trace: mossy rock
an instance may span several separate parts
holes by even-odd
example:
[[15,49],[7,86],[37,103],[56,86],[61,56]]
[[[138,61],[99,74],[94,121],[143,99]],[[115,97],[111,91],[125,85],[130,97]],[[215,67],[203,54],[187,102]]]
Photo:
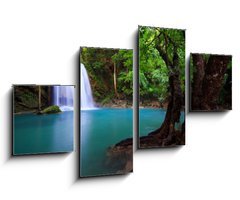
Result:
[[56,105],[52,105],[54,106],[50,106],[39,112],[42,114],[49,114],[58,113],[62,112],[58,106]]

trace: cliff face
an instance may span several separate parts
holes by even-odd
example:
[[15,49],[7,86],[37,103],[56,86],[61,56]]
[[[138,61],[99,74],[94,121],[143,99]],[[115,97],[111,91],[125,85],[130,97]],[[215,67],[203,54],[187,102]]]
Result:
[[[34,111],[38,110],[39,102],[39,86],[14,86],[13,90],[14,96],[14,100],[13,104],[14,108],[14,113],[33,111]],[[41,109],[43,109],[50,105],[51,103],[51,86],[41,86]]]

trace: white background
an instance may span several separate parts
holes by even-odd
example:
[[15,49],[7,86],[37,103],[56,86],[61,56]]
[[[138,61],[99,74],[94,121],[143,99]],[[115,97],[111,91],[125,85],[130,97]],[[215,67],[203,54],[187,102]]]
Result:
[[[238,1],[223,1],[219,0],[215,2],[207,0],[195,1],[152,0],[138,1],[123,0],[116,2],[112,0],[90,0],[82,1],[42,0],[37,2],[24,0],[19,1],[1,0],[0,5],[0,108],[0,199],[36,200],[51,199],[148,199],[182,199],[186,200],[221,199],[239,199],[240,173],[240,133],[239,129],[240,113],[240,44],[240,29],[239,22],[240,16]],[[147,25],[174,28],[187,29],[186,56],[191,52],[222,53],[233,55],[233,111],[222,113],[205,113],[187,114],[186,144],[183,148],[137,151],[134,155],[134,173],[126,176],[81,179],[77,181],[77,151],[68,154],[41,156],[10,157],[11,113],[11,84],[33,83],[38,84],[77,84],[77,67],[78,51],[80,46],[92,46],[126,48],[136,48],[136,33],[138,25]]]

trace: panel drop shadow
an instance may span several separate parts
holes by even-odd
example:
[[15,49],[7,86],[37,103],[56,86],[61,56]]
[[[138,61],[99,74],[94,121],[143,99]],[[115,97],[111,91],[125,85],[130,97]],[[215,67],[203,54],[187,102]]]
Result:
[[75,119],[74,123],[75,125],[74,129],[75,137],[75,150],[74,159],[73,182],[74,184],[80,177],[80,129],[81,125],[80,114],[80,50],[78,50],[78,51],[74,53],[73,58],[74,63],[73,64],[73,79],[75,83],[76,87],[75,96],[75,106],[76,110],[74,118]]
[[6,138],[7,138],[7,143],[6,141],[7,146],[7,150],[6,161],[10,160],[12,158],[13,152],[13,90],[11,87],[7,93],[7,111],[8,109],[7,113],[8,117],[7,118],[6,126],[8,130],[7,133],[8,134]]
[[225,110],[223,111],[190,111],[188,114],[189,117],[200,117],[200,118],[202,117],[206,119],[208,118],[211,119],[220,119],[226,116],[230,113],[231,113],[231,110]]
[[[139,29],[135,30],[132,36],[133,37],[131,41],[134,43],[132,43],[133,49],[133,71],[134,73],[133,80],[133,152],[136,152],[138,148],[139,144],[139,61],[138,59],[139,57],[138,43],[139,39],[138,30]],[[138,141],[136,142],[134,142],[134,141]]]
[[74,182],[74,186],[75,184],[77,185],[89,183],[95,182],[93,183],[101,182],[102,184],[102,181],[112,181],[110,182],[117,181],[115,182],[123,181],[130,175],[133,173],[128,173],[126,174],[119,174],[109,175],[95,176],[85,177],[81,177]]
[[156,153],[160,156],[162,154],[171,154],[175,153],[174,154],[179,152],[182,148],[184,148],[185,145],[175,145],[177,146],[172,146],[161,148],[158,147],[154,148],[139,148],[138,151],[139,153],[144,154],[149,154],[149,151],[152,155]]

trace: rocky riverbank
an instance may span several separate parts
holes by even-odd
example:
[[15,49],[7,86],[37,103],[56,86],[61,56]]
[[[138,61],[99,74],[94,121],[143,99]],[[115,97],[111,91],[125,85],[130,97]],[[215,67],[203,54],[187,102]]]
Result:
[[[126,100],[113,99],[113,100],[106,102],[98,102],[96,103],[97,107],[114,108],[132,108],[133,104],[132,101]],[[139,103],[139,107],[142,108],[156,108],[167,109],[167,103],[161,103],[158,101],[140,101]]]
[[127,100],[118,100],[115,99],[108,102],[102,103],[97,103],[98,107],[113,108],[131,108],[132,106],[132,102]]
[[168,103],[162,103],[159,101],[153,100],[155,101],[140,101],[139,103],[139,107],[142,108],[156,108],[167,109],[167,107]]

